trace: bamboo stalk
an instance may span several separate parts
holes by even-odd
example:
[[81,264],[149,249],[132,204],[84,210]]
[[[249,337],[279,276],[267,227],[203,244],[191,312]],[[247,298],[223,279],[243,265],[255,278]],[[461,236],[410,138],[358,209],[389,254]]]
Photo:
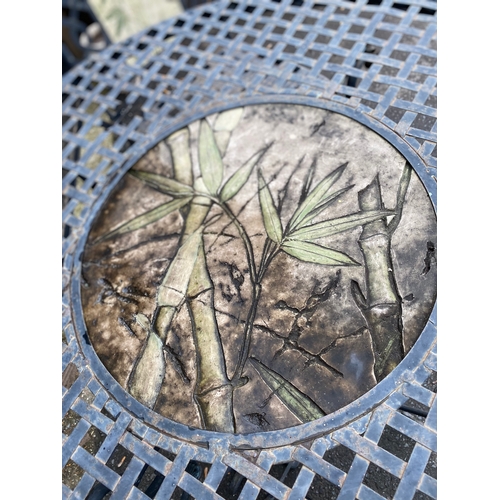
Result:
[[[391,234],[388,229],[387,217],[365,224],[358,241],[365,263],[365,279],[367,294],[365,298],[357,282],[353,281],[351,287],[353,297],[365,319],[371,335],[375,357],[374,375],[378,381],[384,378],[400,363],[404,356],[402,334],[403,330],[401,298],[399,294],[394,276],[391,252]],[[380,210],[384,209],[378,174],[367,187],[358,193],[358,200],[361,211]]]

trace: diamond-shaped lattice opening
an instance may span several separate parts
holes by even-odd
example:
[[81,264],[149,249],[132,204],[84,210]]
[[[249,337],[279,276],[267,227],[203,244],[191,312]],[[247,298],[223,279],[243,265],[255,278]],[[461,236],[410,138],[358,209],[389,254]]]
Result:
[[377,102],[365,99],[361,99],[361,103],[371,108],[371,109],[375,109],[377,106]]
[[69,436],[82,418],[80,415],[71,409],[65,414],[62,420],[62,431],[64,434]]
[[437,453],[433,451],[430,455],[428,462],[424,471],[424,473],[437,480]]
[[437,393],[437,372],[434,371],[433,370],[422,385],[425,388],[435,393]]
[[429,95],[424,104],[427,106],[434,108],[437,108],[437,97],[434,95]]
[[412,419],[420,423],[424,423],[430,408],[424,404],[421,403],[411,398],[405,401],[398,410],[399,412]]
[[396,123],[399,123],[406,111],[403,109],[397,107],[391,106],[390,105],[385,113],[385,116]]
[[392,15],[386,14],[384,17],[382,22],[386,23],[395,24],[399,24],[401,20],[399,17]]
[[226,500],[236,500],[241,492],[243,488],[246,481],[245,477],[238,473],[233,469],[229,467],[228,468],[221,482],[220,483],[216,493]]
[[425,66],[428,67],[432,67],[436,66],[437,60],[435,57],[433,57],[425,55],[421,55],[417,63],[419,65]]
[[417,490],[412,500],[434,500],[434,498],[418,490]]
[[96,481],[87,496],[86,495],[86,500],[98,500],[96,499],[103,500],[107,500],[112,496],[112,491],[104,485],[98,481]]
[[404,461],[408,462],[415,446],[416,442],[412,439],[404,434],[387,425],[384,430],[378,443],[378,446],[384,449]]
[[370,463],[362,483],[374,491],[385,498],[393,498],[400,481],[399,479],[373,463]]
[[437,145],[436,145],[431,153],[431,156],[435,158],[437,158]]
[[322,459],[334,466],[346,473],[348,472],[356,455],[355,452],[348,448],[340,444],[329,450],[327,450]]
[[337,499],[340,492],[340,488],[336,485],[330,482],[321,476],[320,475],[316,475],[313,480],[307,494],[307,500],[322,500],[326,499],[333,500]]
[[348,33],[360,34],[363,32],[364,28],[363,26],[354,24],[349,28]]
[[[211,466],[211,464],[194,460],[191,460],[188,464],[186,468],[186,472],[198,480],[198,481],[203,482],[207,476]],[[171,458],[172,462],[175,457]]]
[[164,476],[157,471],[149,465],[145,464],[143,468],[136,481],[135,486],[141,491],[151,498],[154,498],[163,481]]
[[88,387],[84,387],[82,391],[79,396],[79,398],[83,400],[87,405],[91,405],[93,402],[95,398],[95,396],[92,392]]
[[107,467],[120,475],[122,475],[128,466],[133,456],[133,454],[122,446],[123,445],[118,444],[113,451],[110,457],[106,463]]
[[428,75],[421,73],[415,72],[411,72],[408,77],[408,80],[413,82],[420,83],[425,83],[426,79],[427,79]]
[[390,58],[401,61],[406,61],[406,60],[410,54],[409,52],[400,50],[393,50],[390,55]]
[[396,9],[406,11],[409,7],[409,5],[400,3],[393,3],[392,7]]
[[85,472],[81,467],[70,459],[62,470],[62,481],[66,486],[72,490],[77,486],[83,476]]
[[[292,488],[303,465],[296,461],[286,463],[273,465],[269,471],[269,475],[275,478],[287,486],[287,487]],[[257,500],[271,500],[275,498],[264,490],[260,490]]]
[[102,432],[94,426],[92,425],[87,432],[80,442],[80,446],[93,456],[95,456],[101,445],[106,438],[106,434]]
[[326,9],[326,5],[324,4],[319,3],[315,3],[314,5],[313,3],[313,10],[316,10],[322,12]]
[[304,39],[307,35],[307,32],[302,30],[297,30],[294,34],[293,36],[296,38],[300,39]]
[[408,89],[400,88],[396,96],[399,99],[411,102],[413,101],[417,94],[416,92]]
[[79,374],[79,373],[78,369],[74,363],[69,363],[66,367],[62,375],[62,384],[66,389],[70,389],[70,388],[78,378]]
[[429,115],[418,114],[416,118],[413,121],[411,125],[412,127],[420,129],[426,131],[431,131],[431,130],[434,125],[436,121],[436,117],[427,116]]
[[419,12],[419,14],[431,15],[431,16],[435,15],[436,11],[436,10],[423,7],[422,7]]

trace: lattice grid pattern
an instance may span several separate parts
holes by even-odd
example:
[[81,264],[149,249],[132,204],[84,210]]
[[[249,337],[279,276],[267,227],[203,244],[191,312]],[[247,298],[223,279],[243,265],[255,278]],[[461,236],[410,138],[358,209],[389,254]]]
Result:
[[[436,448],[435,339],[421,356],[422,361],[401,374],[397,388],[376,408],[343,427],[299,445],[290,445],[264,450],[235,451],[223,446],[201,447],[162,433],[141,421],[115,400],[100,382],[83,354],[74,327],[71,309],[75,250],[89,223],[96,201],[116,177],[122,174],[155,143],[177,127],[212,111],[258,99],[308,99],[321,105],[338,104],[396,134],[403,145],[421,162],[419,174],[435,201],[436,159],[436,2],[416,0],[395,3],[389,0],[335,1],[285,0],[266,2],[220,2],[203,6],[157,25],[120,44],[109,47],[68,72],[63,79],[63,469],[73,472],[63,485],[63,498],[186,498],[186,494],[196,498],[287,499],[315,498],[364,499],[391,498],[402,500],[436,498],[435,452]],[[409,452],[397,457],[386,444],[396,438],[405,440]],[[426,418],[399,409],[404,404],[425,410]],[[284,464],[288,464],[288,475],[281,481]]]

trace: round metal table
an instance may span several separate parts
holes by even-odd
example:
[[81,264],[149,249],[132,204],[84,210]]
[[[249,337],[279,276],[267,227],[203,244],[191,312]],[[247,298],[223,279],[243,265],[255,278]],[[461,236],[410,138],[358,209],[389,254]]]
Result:
[[431,1],[415,0],[398,3],[387,0],[332,1],[280,0],[271,2],[225,1],[202,6],[152,27],[121,43],[109,47],[67,72],[63,82],[63,498],[242,498],[426,499],[436,497],[436,312],[435,305],[422,333],[400,364],[365,394],[325,417],[284,429],[242,434],[229,434],[194,428],[169,420],[136,401],[116,382],[96,355],[86,330],[81,304],[82,256],[91,226],[110,193],[130,168],[158,143],[195,120],[236,107],[269,104],[310,106],[341,114],[365,126],[389,142],[403,156],[417,174],[436,210],[436,3]]

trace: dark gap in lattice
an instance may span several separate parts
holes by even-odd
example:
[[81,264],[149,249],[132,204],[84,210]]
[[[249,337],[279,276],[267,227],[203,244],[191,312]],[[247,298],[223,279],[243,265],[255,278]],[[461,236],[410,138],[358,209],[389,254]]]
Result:
[[386,23],[395,24],[399,24],[401,19],[399,17],[387,14],[386,14],[383,19],[383,22]]
[[419,38],[418,37],[406,34],[405,34],[401,37],[400,42],[401,44],[416,45],[418,44],[419,40]]
[[432,67],[436,66],[437,61],[438,60],[434,57],[423,55],[422,54],[417,62],[418,65],[420,65],[428,67]]
[[335,73],[335,72],[328,70],[322,70],[320,73],[321,75],[330,80],[334,77]]
[[295,15],[292,13],[284,13],[282,17],[283,20],[292,21],[294,19]]
[[411,127],[417,128],[426,131],[431,131],[436,121],[436,118],[431,116],[425,115],[419,113],[412,122]]
[[72,103],[71,107],[75,109],[79,107],[83,101],[83,99],[82,98],[78,98],[73,102],[75,103]]
[[425,105],[433,108],[437,108],[437,97],[433,95],[429,95],[424,104]]
[[435,500],[434,498],[429,496],[422,492],[418,490],[415,493],[415,494],[412,499],[413,500]]
[[[292,488],[297,478],[302,466],[299,462],[292,462],[281,464],[276,464],[271,467],[268,474],[270,475],[284,484],[288,487]],[[261,490],[258,495],[256,500],[275,500],[275,497],[265,491],[265,490]]]
[[227,470],[216,491],[216,493],[226,500],[236,500],[239,496],[243,488],[246,481],[246,478],[240,474],[230,467],[228,467]]
[[69,94],[64,92],[62,94],[62,102],[65,102],[66,100],[69,96]]
[[121,53],[119,52],[114,52],[111,57],[111,58],[115,60],[119,58],[121,55]]
[[337,7],[335,11],[335,14],[346,15],[348,15],[350,13],[350,9],[348,9],[344,7]]
[[323,53],[322,51],[314,50],[310,49],[306,51],[305,56],[315,60],[319,59],[319,58]]
[[64,434],[69,436],[73,431],[80,421],[82,417],[77,413],[71,409],[65,414],[62,420],[62,431]]
[[181,44],[182,46],[186,46],[186,47],[190,45],[193,41],[191,38],[187,37],[186,37],[182,39]]
[[93,81],[92,81],[87,85],[86,90],[92,91],[90,90],[92,90],[97,86],[97,82]]
[[148,47],[148,45],[144,43],[140,43],[137,45],[137,49],[139,50],[143,50]]
[[437,480],[437,453],[433,451],[432,451],[429,458],[428,462],[424,471],[424,473]]
[[157,471],[152,467],[145,463],[140,473],[134,484],[134,486],[151,498],[154,498],[154,496],[163,482],[164,476]]
[[422,7],[419,12],[419,14],[422,14],[434,16],[436,12],[436,10],[423,7]]
[[382,66],[382,67],[379,72],[381,75],[396,76],[397,76],[398,72],[399,72],[399,68],[397,68],[390,66]]
[[62,375],[62,385],[67,389],[69,389],[78,378],[79,377],[79,373],[78,369],[74,363],[69,363],[66,367]]
[[92,425],[87,432],[80,442],[80,446],[93,456],[95,456],[101,445],[106,438],[106,434],[99,430],[99,429]]
[[199,32],[202,28],[203,26],[199,24],[194,24],[192,28],[193,30],[194,31]]
[[412,102],[416,96],[417,94],[416,92],[408,89],[402,88],[400,88],[396,96],[397,99],[406,100],[404,101]]
[[253,6],[249,6],[245,7],[244,11],[248,13],[253,13],[255,9],[255,7]]
[[406,435],[387,425],[384,429],[377,445],[404,461],[408,462],[415,446],[416,442]]
[[420,423],[424,423],[427,415],[429,411],[429,407],[417,401],[412,398],[408,398],[398,410],[399,412],[412,419]]
[[86,63],[85,66],[86,69],[91,69],[96,64],[92,61],[90,61]]
[[340,487],[330,482],[321,476],[320,475],[316,475],[313,480],[307,494],[307,500],[323,500],[325,499],[332,500],[336,500],[340,492]]
[[383,0],[368,0],[367,4],[370,5],[379,5],[381,4]]
[[286,31],[285,28],[278,26],[276,26],[272,31],[272,33],[278,34],[282,34]]
[[124,152],[135,144],[135,141],[128,139],[121,148],[120,151],[120,153],[124,153]]
[[346,49],[350,49],[354,46],[355,42],[351,40],[342,40],[339,45],[341,45],[339,46]]
[[112,491],[104,485],[98,481],[96,481],[88,494],[85,498],[85,500],[104,500],[111,496]]
[[220,31],[216,28],[211,28],[208,32],[208,34],[212,36],[216,36],[219,32]]
[[85,182],[86,178],[82,176],[76,176],[70,183],[70,185],[76,188],[77,188],[82,184]]
[[110,67],[106,65],[104,65],[99,71],[99,73],[104,74],[105,74],[109,71]]
[[219,21],[222,22],[226,22],[229,18],[229,16],[223,15],[222,14],[219,18]]
[[295,53],[297,49],[292,45],[286,45],[283,52],[285,53],[289,53],[293,54]]
[[188,74],[188,72],[184,70],[180,70],[175,76],[175,78],[179,80],[183,80]]
[[274,66],[280,66],[283,62],[282,60],[278,59],[274,62]]
[[316,18],[308,16],[307,15],[303,21],[303,24],[306,25],[312,25],[316,24],[317,20]]
[[396,9],[404,11],[408,10],[409,6],[410,5],[399,3],[393,3],[392,7]]
[[232,39],[236,38],[237,34],[237,33],[229,31],[225,36],[225,38],[232,40]]
[[436,145],[431,153],[431,156],[435,158],[437,158],[437,145]]
[[72,82],[72,85],[76,85],[75,86],[79,84],[82,79],[82,77],[81,76],[77,76]]
[[314,41],[316,43],[327,44],[325,45],[329,44],[332,38],[332,37],[321,34],[319,34]]
[[239,19],[234,23],[238,26],[244,26],[246,23],[247,22],[243,19]]
[[147,88],[150,89],[155,90],[158,85],[158,83],[154,81],[150,81],[147,85]]
[[425,83],[426,80],[428,75],[421,73],[415,72],[411,72],[408,77],[408,80],[413,82],[420,83]]
[[101,412],[101,413],[113,421],[116,421],[117,415],[113,415],[106,407],[104,407],[100,410]]
[[294,34],[293,36],[296,38],[300,39],[304,39],[307,35],[307,32],[302,30],[297,30]]
[[410,53],[406,51],[397,50],[393,50],[391,54],[390,53],[390,58],[405,62],[408,57]]
[[403,109],[393,106],[389,106],[386,112],[384,113],[386,117],[393,121],[397,124],[402,118],[405,114],[407,112]]
[[163,65],[162,66],[159,71],[159,74],[164,75],[168,74],[171,68],[169,66]]
[[152,29],[147,32],[147,36],[154,37],[158,32],[157,30],[153,29]]
[[[62,331],[62,342],[67,345],[68,345],[68,341],[66,337],[66,335],[64,331]],[[69,198],[64,195],[63,196],[62,205],[63,209],[64,207],[69,200]],[[64,264],[64,258],[63,260],[63,266]],[[66,201],[65,199],[66,197]]]
[[361,104],[363,104],[371,108],[371,109],[375,109],[377,106],[377,102],[365,99],[361,99]]
[[374,36],[377,38],[383,39],[384,40],[388,40],[391,36],[392,32],[391,32],[387,30],[380,29],[376,29],[374,32]]
[[303,5],[304,1],[302,0],[293,0],[292,5],[295,6],[299,6],[299,7]]
[[176,27],[182,27],[185,23],[185,21],[179,19],[179,21],[178,19],[174,25]]
[[364,29],[364,27],[360,25],[353,24],[348,31],[350,33],[359,34],[363,33]]
[[356,455],[355,452],[343,445],[340,444],[329,450],[327,450],[322,459],[334,466],[346,473],[348,472]]
[[265,26],[265,23],[260,22],[256,22],[254,25],[254,29],[259,30],[263,30]]
[[106,461],[106,466],[118,474],[122,476],[130,462],[133,457],[133,453],[126,449],[120,444],[118,444],[113,451],[107,462]]
[[72,229],[69,225],[64,225],[63,236],[64,238],[68,238],[70,236]]
[[364,478],[362,482],[384,498],[393,498],[400,481],[399,479],[373,463],[370,463]]
[[372,82],[368,90],[371,92],[378,93],[376,94],[384,95],[387,90],[388,90],[389,86],[388,84],[380,83],[376,82]]
[[327,22],[325,25],[326,28],[332,30],[338,30],[340,23],[337,21],[327,21]]
[[62,470],[62,481],[66,486],[72,490],[77,486],[83,476],[85,472],[81,467],[70,459],[69,459],[67,463]]
[[373,16],[375,14],[372,12],[360,12],[359,14],[359,18],[366,19],[370,20]]
[[181,59],[180,58],[182,54],[178,52],[174,52],[170,55],[170,59],[175,60]]
[[249,44],[252,45],[256,39],[256,38],[250,35],[248,35],[244,38],[244,42]]
[[228,9],[232,10],[236,9],[236,8],[238,5],[238,3],[232,2],[231,2],[228,7]]
[[267,9],[262,13],[263,18],[264,17],[272,17],[274,13],[274,11]]
[[322,12],[326,9],[326,5],[324,4],[319,3],[315,3],[312,8],[315,10]]

